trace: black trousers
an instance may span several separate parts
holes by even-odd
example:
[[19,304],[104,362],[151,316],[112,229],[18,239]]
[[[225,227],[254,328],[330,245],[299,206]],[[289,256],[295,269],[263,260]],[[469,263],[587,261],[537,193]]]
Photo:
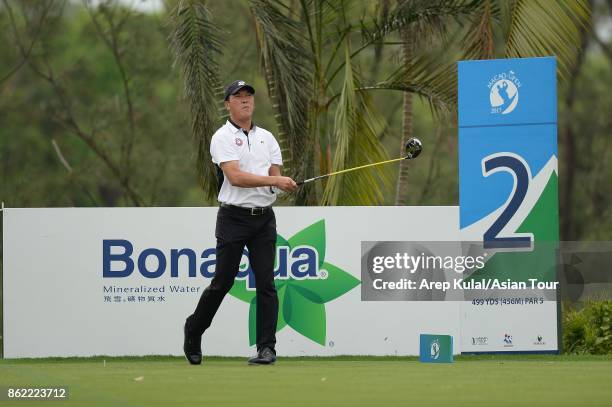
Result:
[[210,325],[223,299],[230,289],[239,270],[240,261],[243,254],[244,246],[248,247],[250,264],[255,276],[256,288],[256,342],[258,351],[266,346],[274,349],[276,341],[275,335],[278,315],[278,299],[273,277],[276,245],[276,221],[274,213],[270,207],[264,214],[254,215],[238,208],[226,207],[220,207],[218,212],[215,235],[217,240],[216,249],[216,262],[215,275],[210,284],[203,292],[194,313],[186,319],[186,328],[192,334],[201,336]]

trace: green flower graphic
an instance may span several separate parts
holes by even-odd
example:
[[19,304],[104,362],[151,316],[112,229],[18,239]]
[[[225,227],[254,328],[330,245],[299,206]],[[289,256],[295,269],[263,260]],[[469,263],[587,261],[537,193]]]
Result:
[[[325,346],[326,338],[326,313],[324,304],[341,296],[360,284],[360,280],[336,266],[325,261],[326,240],[325,235],[325,222],[323,219],[300,231],[288,240],[278,234],[277,241],[277,254],[279,249],[284,247],[290,251],[295,248],[305,246],[314,249],[318,255],[318,278],[296,279],[291,273],[285,278],[276,278],[275,283],[279,301],[279,308],[277,332],[288,325],[302,335],[321,345]],[[249,315],[249,344],[254,346],[256,339],[256,302],[255,291],[247,288],[247,279],[237,279],[229,293],[233,296],[250,304]],[[275,271],[279,268],[277,255],[275,262]],[[241,265],[241,270],[245,269],[247,265]]]

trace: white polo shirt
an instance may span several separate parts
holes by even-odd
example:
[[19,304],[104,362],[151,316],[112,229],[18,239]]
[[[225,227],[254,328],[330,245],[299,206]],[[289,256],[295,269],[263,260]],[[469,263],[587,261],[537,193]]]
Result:
[[[233,161],[239,161],[239,167],[241,171],[264,176],[269,175],[269,170],[272,164],[282,165],[281,151],[278,143],[270,132],[260,127],[255,126],[249,131],[248,136],[241,130],[228,121],[216,131],[211,140],[210,151],[212,162],[218,165],[224,162]],[[224,178],[217,200],[222,203],[245,207],[264,207],[272,205],[276,199],[276,194],[271,191],[270,187],[241,188],[231,185],[227,177]]]

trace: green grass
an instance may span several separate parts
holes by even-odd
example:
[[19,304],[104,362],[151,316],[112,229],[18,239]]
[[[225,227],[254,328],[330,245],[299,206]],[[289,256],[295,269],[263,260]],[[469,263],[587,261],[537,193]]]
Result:
[[[207,358],[202,366],[189,366],[184,359],[171,357],[117,358],[99,357],[93,358],[0,360],[0,385],[33,386],[68,386],[71,399],[51,405],[110,406],[184,406],[191,405],[220,406],[375,406],[473,406],[534,405],[541,406],[612,405],[612,356],[505,356],[459,356],[455,363],[446,365],[422,364],[414,358],[341,357],[337,358],[281,358],[275,366],[247,366],[243,358]],[[49,405],[47,401],[27,402],[27,406]],[[0,401],[0,407],[25,403]]]

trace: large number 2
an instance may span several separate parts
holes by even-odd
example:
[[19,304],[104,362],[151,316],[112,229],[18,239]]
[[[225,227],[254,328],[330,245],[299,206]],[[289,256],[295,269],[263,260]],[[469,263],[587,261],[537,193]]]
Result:
[[522,157],[512,153],[505,152],[503,153],[498,153],[485,157],[482,161],[482,168],[483,176],[487,177],[497,172],[508,172],[514,177],[514,186],[505,208],[501,214],[484,234],[483,241],[485,248],[522,248],[531,247],[532,236],[524,236],[498,237],[499,234],[512,218],[521,205],[527,193],[531,177],[530,170],[527,164]]

